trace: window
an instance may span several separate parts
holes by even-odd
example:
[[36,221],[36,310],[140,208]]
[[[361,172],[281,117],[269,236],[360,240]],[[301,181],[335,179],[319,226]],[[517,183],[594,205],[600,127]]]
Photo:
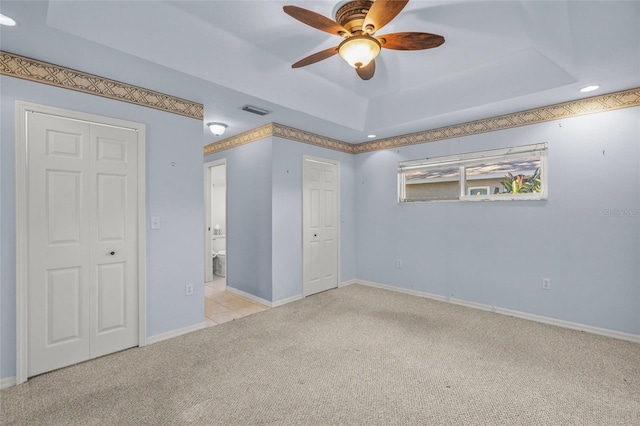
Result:
[[547,199],[547,143],[516,147],[404,162],[398,164],[398,178],[399,202],[442,201],[528,200],[536,200]]

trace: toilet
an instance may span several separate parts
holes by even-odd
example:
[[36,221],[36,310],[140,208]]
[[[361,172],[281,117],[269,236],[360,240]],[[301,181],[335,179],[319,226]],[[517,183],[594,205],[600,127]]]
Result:
[[213,235],[212,238],[212,246],[213,268],[213,273],[217,276],[226,277],[226,239],[224,235]]
[[226,250],[221,250],[216,253],[214,260],[214,274],[218,276],[225,277],[226,275]]

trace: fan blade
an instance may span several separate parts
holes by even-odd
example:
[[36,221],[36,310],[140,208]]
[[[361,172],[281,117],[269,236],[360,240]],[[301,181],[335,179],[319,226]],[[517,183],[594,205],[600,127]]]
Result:
[[373,28],[372,32],[366,31],[371,34],[379,30],[397,16],[404,7],[405,7],[409,0],[375,0],[368,12],[363,23],[362,27],[364,31],[370,24]]
[[359,77],[363,80],[367,80],[371,79],[374,75],[375,71],[375,60],[372,60],[367,66],[355,69]]
[[288,5],[283,7],[284,12],[296,19],[312,27],[331,34],[341,36],[350,35],[350,32],[338,23],[324,16],[309,10],[295,6]]
[[392,33],[376,37],[381,44],[383,48],[399,50],[418,50],[434,48],[442,45],[445,41],[444,37],[436,34],[412,32],[401,32],[399,33]]
[[312,64],[328,58],[338,53],[338,46],[334,46],[334,47],[321,51],[304,58],[297,62],[292,65],[292,68],[298,68]]

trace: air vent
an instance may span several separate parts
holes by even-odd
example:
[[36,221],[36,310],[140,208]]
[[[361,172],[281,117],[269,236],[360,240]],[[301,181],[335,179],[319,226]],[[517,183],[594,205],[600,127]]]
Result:
[[266,110],[261,108],[249,105],[244,105],[241,109],[248,112],[262,116],[269,114],[271,111]]

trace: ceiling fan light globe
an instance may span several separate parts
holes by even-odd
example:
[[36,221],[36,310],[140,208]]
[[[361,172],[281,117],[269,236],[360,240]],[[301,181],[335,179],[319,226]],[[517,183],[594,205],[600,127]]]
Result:
[[357,69],[368,65],[371,61],[377,57],[381,50],[381,46],[378,40],[367,35],[360,36],[354,36],[345,40],[339,45],[338,50],[340,57],[346,61],[351,66]]

